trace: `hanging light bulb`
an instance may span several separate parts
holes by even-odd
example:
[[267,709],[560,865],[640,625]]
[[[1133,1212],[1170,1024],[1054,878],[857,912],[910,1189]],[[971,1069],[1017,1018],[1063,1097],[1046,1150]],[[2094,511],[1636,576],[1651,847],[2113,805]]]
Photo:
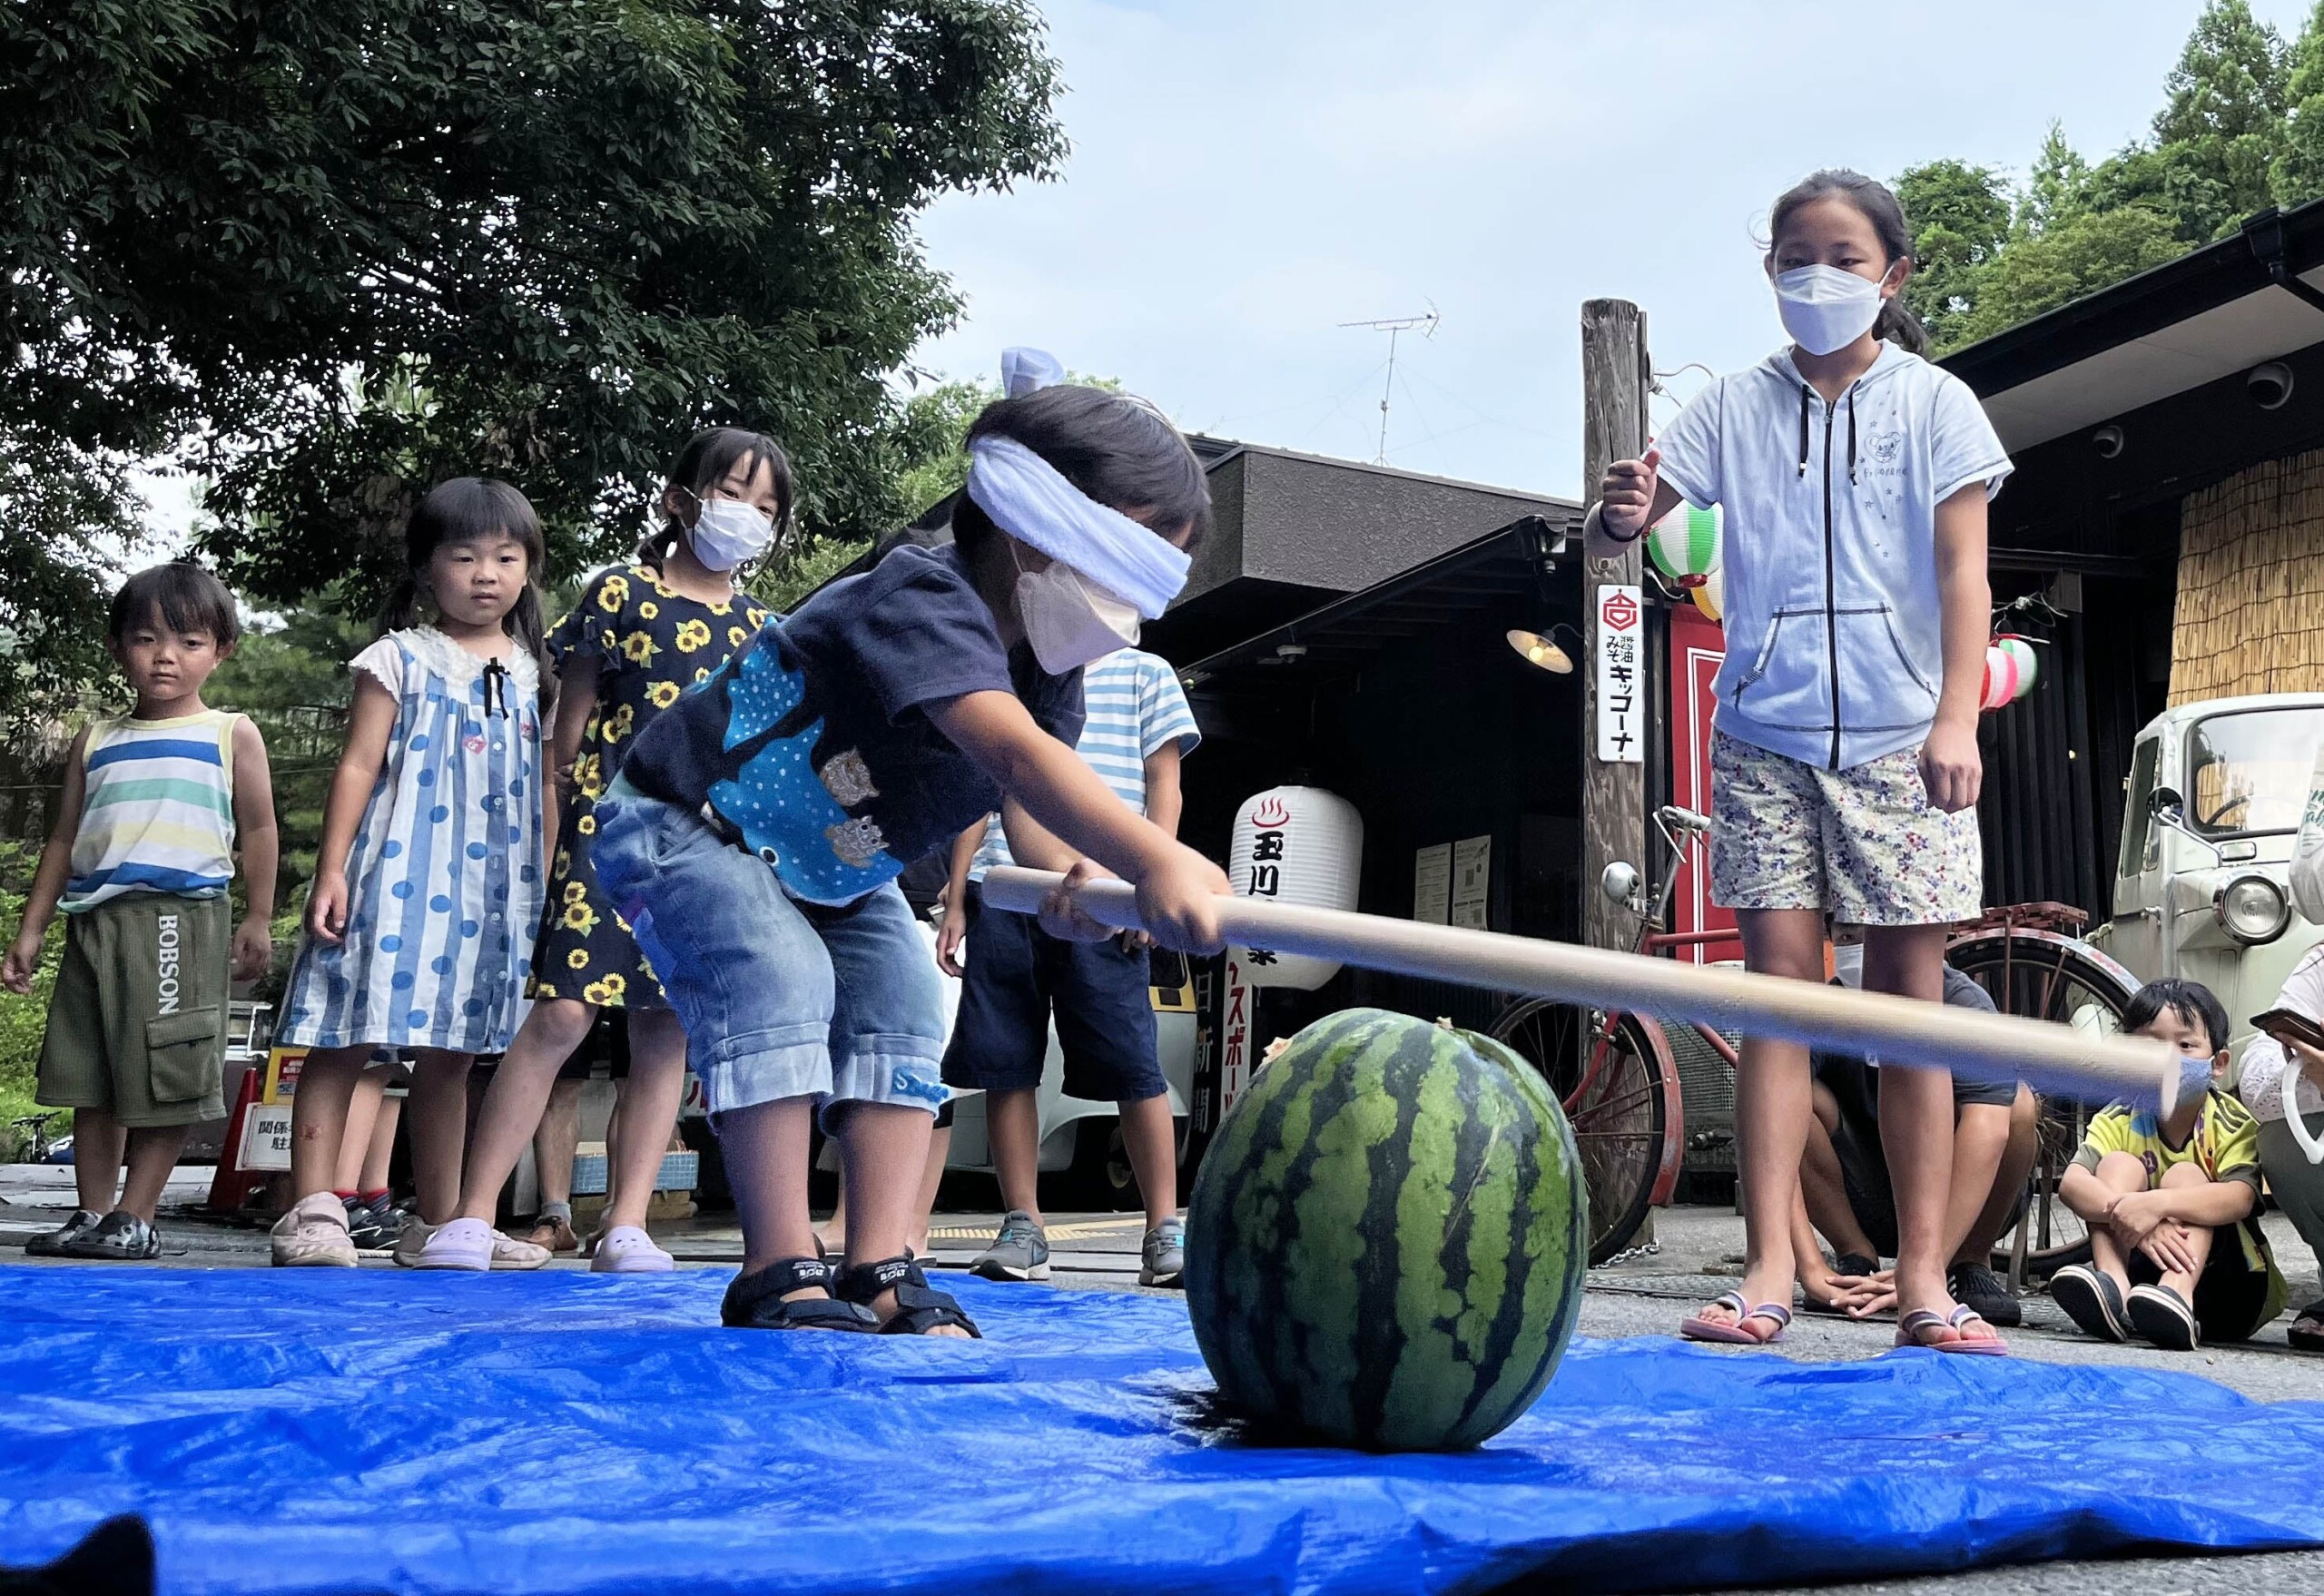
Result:
[[1531,665],[1556,675],[1570,675],[1574,669],[1573,659],[1554,639],[1555,633],[1571,629],[1561,626],[1552,627],[1551,635],[1546,636],[1528,630],[1512,629],[1504,634],[1509,645]]

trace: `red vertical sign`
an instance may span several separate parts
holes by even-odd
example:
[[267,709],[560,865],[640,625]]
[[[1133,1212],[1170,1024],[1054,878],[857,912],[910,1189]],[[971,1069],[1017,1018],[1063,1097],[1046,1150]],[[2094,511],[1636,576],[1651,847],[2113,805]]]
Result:
[[[1723,630],[1689,603],[1669,610],[1669,751],[1673,803],[1705,814],[1711,813],[1710,738],[1716,700],[1712,685],[1724,656]],[[1671,931],[1679,933],[1733,929],[1733,914],[1710,903],[1707,856],[1699,848],[1680,872],[1672,904]],[[1678,956],[1701,962],[1737,958],[1740,950],[1734,944],[1715,944],[1709,949],[1681,947]]]

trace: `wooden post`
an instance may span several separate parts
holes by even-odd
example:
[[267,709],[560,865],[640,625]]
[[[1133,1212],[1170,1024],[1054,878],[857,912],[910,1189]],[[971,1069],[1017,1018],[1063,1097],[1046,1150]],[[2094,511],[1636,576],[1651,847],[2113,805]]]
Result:
[[[1646,764],[1614,762],[1599,758],[1597,661],[1600,626],[1599,590],[1607,584],[1635,586],[1640,582],[1640,550],[1633,544],[1618,560],[1585,562],[1582,599],[1585,657],[1575,663],[1583,678],[1583,722],[1578,748],[1582,762],[1581,918],[1584,945],[1627,950],[1636,933],[1636,919],[1605,899],[1599,890],[1600,876],[1610,862],[1626,861],[1650,881],[1656,862],[1647,857]],[[1606,468],[1615,460],[1637,457],[1646,436],[1646,380],[1651,369],[1646,350],[1644,316],[1636,305],[1621,300],[1591,300],[1581,307],[1584,457],[1581,498],[1594,501]],[[1646,627],[1637,624],[1640,706],[1650,704],[1651,650],[1645,645]],[[1661,717],[1643,713],[1636,717],[1643,734],[1649,736]]]

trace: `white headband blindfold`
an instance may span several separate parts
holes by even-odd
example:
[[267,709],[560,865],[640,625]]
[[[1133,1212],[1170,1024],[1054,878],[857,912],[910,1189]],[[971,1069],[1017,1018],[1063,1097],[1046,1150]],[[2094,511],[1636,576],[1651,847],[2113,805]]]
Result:
[[972,446],[966,493],[1002,531],[1079,574],[1092,584],[1134,606],[1144,619],[1157,619],[1186,584],[1191,557],[1149,527],[1088,498],[1037,453],[1010,439],[987,437]]

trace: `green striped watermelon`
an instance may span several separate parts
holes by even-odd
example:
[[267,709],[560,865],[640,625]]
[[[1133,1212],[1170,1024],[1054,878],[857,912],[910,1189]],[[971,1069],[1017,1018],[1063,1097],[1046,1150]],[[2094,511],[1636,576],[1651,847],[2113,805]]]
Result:
[[1199,1347],[1226,1402],[1256,1417],[1345,1444],[1381,1450],[1436,1450],[1479,1444],[1520,1416],[1546,1385],[1571,1336],[1581,1304],[1588,1244],[1587,1198],[1571,1130],[1541,1076],[1510,1049],[1487,1038],[1380,1010],[1354,1008],[1302,1030],[1227,1112],[1204,1158],[1189,1200],[1185,1289]]

